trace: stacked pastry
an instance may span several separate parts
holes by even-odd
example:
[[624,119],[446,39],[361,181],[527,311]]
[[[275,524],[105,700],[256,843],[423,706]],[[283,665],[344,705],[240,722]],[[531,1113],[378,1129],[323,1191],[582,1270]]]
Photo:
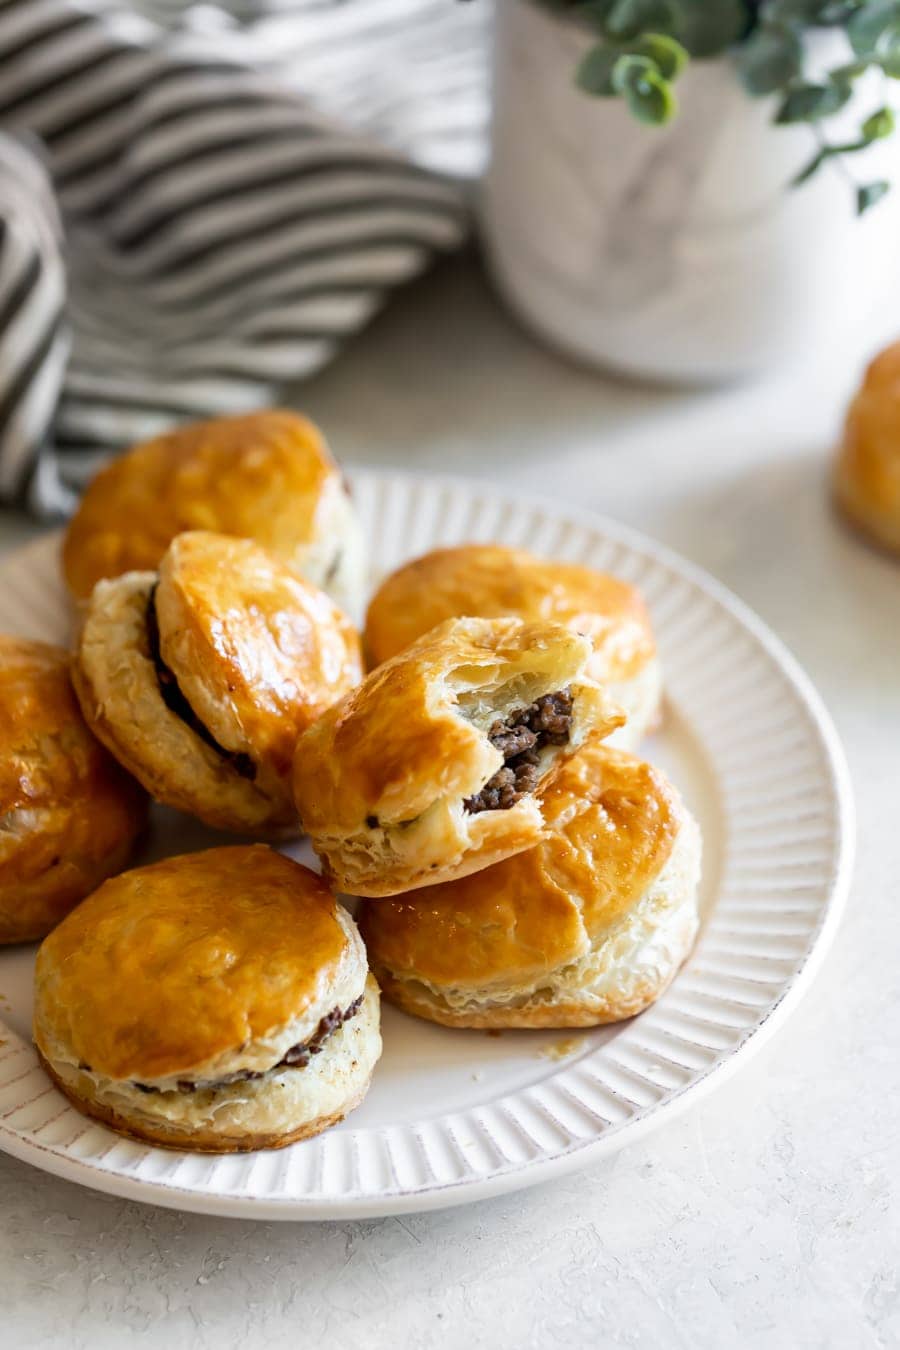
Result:
[[[50,1076],[78,1107],[124,1133],[168,1146],[218,1151],[279,1146],[325,1129],[362,1100],[380,1053],[379,991],[409,1014],[456,1027],[585,1027],[634,1015],[662,993],[696,937],[700,833],[670,782],[633,752],[659,717],[661,674],[647,611],[633,587],[587,568],[541,560],[522,550],[472,545],[435,551],[389,575],[371,599],[362,636],[347,615],[362,608],[362,537],[341,476],[320,435],[304,418],[276,412],[191,426],[131,451],[94,481],[66,535],[63,566],[80,615],[75,656],[9,640],[0,650],[0,725],[9,748],[8,810],[0,840],[0,940],[44,937],[36,965],[34,1040]],[[306,833],[322,865],[321,877],[259,842],[215,848],[123,872],[149,798],[255,842]],[[360,897],[357,926],[334,893]]]
[[341,890],[366,898],[358,913],[372,966],[386,997],[410,1014],[455,1027],[589,1027],[632,1016],[660,996],[691,948],[698,928],[697,895],[701,847],[698,827],[663,774],[631,753],[659,717],[661,674],[649,619],[640,597],[629,585],[585,568],[540,560],[520,550],[469,545],[430,553],[387,577],[369,605],[363,645],[375,669],[299,738],[295,759],[294,800],[326,873]]
[[360,1103],[381,1051],[379,993],[355,922],[321,877],[262,844],[214,848],[122,872],[149,797],[219,828],[263,840],[298,834],[291,784],[294,748],[300,734],[362,677],[359,635],[341,605],[359,607],[364,566],[361,536],[342,476],[315,427],[289,412],[201,423],[137,448],[103,471],[89,489],[65,537],[62,565],[80,616],[75,656],[17,643],[0,652],[0,726],[9,749],[9,809],[0,838],[0,936],[8,941],[45,935],[36,963],[34,1037],[47,1072],[78,1108],[126,1134],[167,1146],[217,1152],[280,1146],[326,1129]]

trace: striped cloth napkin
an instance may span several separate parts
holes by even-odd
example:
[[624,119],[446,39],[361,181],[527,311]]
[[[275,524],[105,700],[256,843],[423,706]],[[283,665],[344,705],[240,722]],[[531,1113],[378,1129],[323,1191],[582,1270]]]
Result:
[[102,458],[183,418],[243,410],[272,401],[281,385],[320,369],[398,286],[421,271],[435,251],[456,248],[467,233],[466,184],[481,168],[486,115],[485,4],[453,0],[245,0],[200,4],[152,0],[0,0],[0,500],[25,502],[42,514],[66,513]]

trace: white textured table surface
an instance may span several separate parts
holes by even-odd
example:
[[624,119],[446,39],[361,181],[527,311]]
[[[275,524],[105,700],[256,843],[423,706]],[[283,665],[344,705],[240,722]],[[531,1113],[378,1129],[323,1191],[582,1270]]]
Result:
[[[845,921],[816,985],[781,1034],[716,1094],[650,1138],[585,1174],[470,1208],[382,1221],[304,1225],[252,1224],[158,1211],[78,1189],[0,1155],[0,1345],[11,1350],[114,1350],[157,1345],[168,1350],[326,1346],[331,1350],[630,1347],[877,1348],[900,1346],[900,566],[866,549],[833,520],[825,498],[825,469],[841,410],[866,354],[861,346],[758,386],[688,394],[612,383],[564,364],[535,346],[499,312],[470,259],[450,263],[402,298],[300,399],[347,460],[478,475],[593,506],[654,535],[709,569],[758,610],[800,657],[828,702],[848,751],[860,818],[858,869]],[[0,549],[33,532],[18,519],[0,515]],[[873,318],[865,345],[875,345],[891,328]]]

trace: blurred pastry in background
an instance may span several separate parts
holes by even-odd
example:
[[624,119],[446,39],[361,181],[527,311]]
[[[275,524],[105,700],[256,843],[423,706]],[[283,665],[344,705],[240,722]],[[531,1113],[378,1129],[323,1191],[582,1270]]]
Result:
[[170,1147],[219,1153],[278,1147],[318,1133],[340,1120],[363,1099],[381,1051],[379,996],[356,925],[316,874],[263,845],[206,850],[127,872],[103,885],[41,945],[35,969],[34,1039],[44,1067],[76,1108],[125,1134]]
[[894,552],[900,552],[900,342],[884,349],[869,365],[861,387],[850,405],[835,469],[834,484],[836,501],[846,517],[873,541]]
[[485,618],[513,616],[532,622],[557,622],[590,639],[593,651],[587,674],[605,687],[627,717],[626,725],[613,737],[614,743],[633,749],[658,720],[661,689],[661,672],[649,615],[639,592],[626,582],[583,566],[543,559],[522,550],[493,545],[474,544],[435,550],[400,567],[383,581],[368,606],[364,643],[370,665],[377,665],[397,654],[422,634],[448,618],[468,615]]
[[0,944],[40,939],[104,879],[125,866],[146,818],[146,795],[93,736],[84,723],[70,681],[68,652],[44,643],[0,636]]
[[291,789],[292,756],[297,737],[362,677],[360,642],[355,628],[329,597],[253,542],[205,532],[179,534],[164,554],[158,572],[132,572],[97,584],[85,613],[72,675],[86,720],[97,735],[158,801],[189,813],[217,828],[267,835],[297,831]]
[[457,1027],[586,1027],[631,1017],[659,998],[689,953],[698,929],[697,895],[701,852],[700,830],[666,777],[657,769],[593,736],[580,751],[567,760],[540,795],[548,832],[542,843],[477,873],[392,900],[365,903],[357,913],[372,965],[386,998],[414,1016]]
[[559,625],[503,619],[450,619],[380,666],[300,737],[295,754],[294,792],[302,823],[331,880],[343,891],[362,896],[384,896],[464,875],[534,845],[543,837],[545,825],[537,789],[593,729],[609,735],[624,719],[609,695],[584,673],[591,657],[591,643]]
[[287,410],[266,411],[187,424],[128,451],[104,467],[89,485],[63,539],[62,561],[66,581],[75,599],[88,599],[96,581],[139,570],[155,570],[171,540],[182,531],[203,530],[252,539],[335,599],[345,611],[361,617],[366,571],[363,536],[343,477],[318,429],[304,417]]

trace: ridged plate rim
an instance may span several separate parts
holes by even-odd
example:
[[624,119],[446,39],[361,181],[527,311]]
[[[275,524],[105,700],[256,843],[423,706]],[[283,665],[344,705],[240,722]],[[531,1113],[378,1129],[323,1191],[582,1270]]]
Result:
[[[348,1219],[432,1209],[481,1199],[529,1186],[590,1165],[663,1123],[723,1082],[780,1028],[814,978],[837,928],[852,869],[854,817],[849,774],[840,741],[819,695],[795,658],[751,609],[705,571],[629,527],[582,508],[475,480],[391,470],[356,470],[349,476],[365,517],[380,502],[380,570],[432,543],[491,536],[487,528],[457,530],[450,511],[434,523],[441,537],[419,538],[439,506],[464,505],[464,524],[505,521],[500,537],[510,541],[511,523],[518,518],[567,540],[554,548],[541,547],[532,529],[528,537],[537,550],[603,565],[600,554],[618,555],[617,571],[638,580],[662,574],[671,589],[685,588],[697,611],[716,615],[759,661],[769,681],[801,712],[805,751],[816,750],[820,772],[809,777],[822,820],[831,822],[828,853],[797,865],[820,873],[805,886],[817,897],[804,905],[800,946],[791,957],[755,957],[748,946],[742,959],[787,963],[791,968],[775,981],[730,974],[733,983],[766,984],[772,996],[755,1005],[718,995],[743,1022],[704,1022],[735,1034],[731,1044],[715,1048],[675,1035],[684,1046],[715,1053],[708,1064],[687,1066],[657,1050],[646,1054],[660,1072],[680,1070],[687,1074],[682,1084],[661,1084],[601,1047],[570,1065],[564,1062],[547,1079],[487,1104],[534,1146],[530,1157],[473,1171],[464,1149],[473,1143],[503,1156],[498,1132],[484,1131],[485,1106],[469,1109],[466,1128],[478,1138],[461,1146],[448,1116],[365,1130],[345,1129],[281,1152],[239,1156],[244,1175],[241,1189],[210,1190],[218,1160],[141,1147],[83,1120],[49,1087],[39,1095],[59,1098],[58,1115],[29,1127],[13,1122],[30,1105],[19,1100],[39,1069],[33,1049],[0,1022],[7,1046],[0,1050],[0,1149],[55,1175],[121,1197],[194,1212],[259,1219]],[[359,1175],[361,1142],[371,1144],[376,1139],[379,1165],[393,1173],[393,1184],[316,1194],[289,1189],[290,1161],[297,1149],[317,1150],[313,1171],[320,1180],[336,1165],[327,1155],[338,1147],[343,1168]],[[728,963],[704,968],[700,959],[723,927],[720,900],[694,956],[654,1009],[632,1022],[611,1045],[619,1050],[639,1049],[648,1032],[668,1045],[672,1012],[693,973],[721,975]],[[58,536],[48,534],[0,561],[0,629],[9,623],[10,601],[3,581],[31,561],[38,573],[58,547]],[[51,1146],[32,1135],[65,1117],[70,1112],[80,1131],[75,1142],[97,1136],[100,1148],[90,1159],[75,1156],[72,1143]],[[440,1126],[443,1146],[464,1175],[441,1181],[423,1139]],[[607,1075],[593,1081],[608,1113],[604,1117],[585,1100],[584,1067],[594,1063]],[[205,1188],[168,1180],[186,1161],[209,1172]],[[666,651],[667,636],[678,610],[660,626],[664,663],[677,684],[677,650]],[[581,1136],[560,1120],[559,1101],[589,1122]],[[405,1184],[396,1169],[400,1149],[408,1166],[413,1161],[426,1180]],[[631,1091],[659,1089],[659,1098],[642,1105],[620,1087],[624,1081]],[[279,1192],[260,1184],[260,1158],[281,1184]],[[132,1174],[151,1159],[164,1173],[149,1180]],[[541,1102],[547,1082],[556,1089],[557,1115]],[[535,1117],[557,1141],[540,1143]],[[388,538],[388,526],[403,518],[408,528]],[[116,1150],[125,1156],[117,1165],[101,1165]],[[659,602],[668,592],[650,596],[657,624]],[[426,508],[412,512],[411,503],[423,495]],[[799,883],[783,883],[784,892],[801,891]],[[729,844],[725,849],[726,866],[733,862]],[[611,1106],[625,1113],[615,1120]]]

